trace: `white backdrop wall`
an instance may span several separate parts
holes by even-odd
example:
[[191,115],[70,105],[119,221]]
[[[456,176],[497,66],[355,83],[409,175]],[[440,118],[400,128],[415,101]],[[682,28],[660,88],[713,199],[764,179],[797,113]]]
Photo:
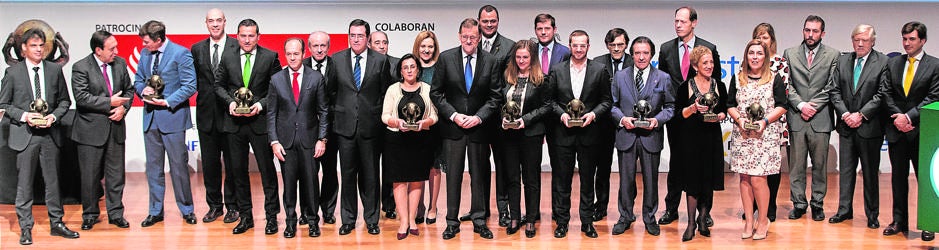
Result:
[[[463,18],[476,17],[478,8],[486,3],[445,0],[430,2],[389,1],[317,2],[310,3],[284,2],[251,3],[222,1],[207,3],[179,2],[162,3],[140,2],[96,3],[91,2],[71,3],[58,2],[50,3],[0,3],[0,33],[11,32],[20,23],[29,19],[45,20],[70,43],[71,60],[65,67],[66,77],[70,79],[71,64],[91,53],[87,42],[91,34],[102,25],[139,25],[150,20],[160,20],[166,23],[168,34],[206,35],[204,19],[207,10],[217,6],[225,11],[228,21],[226,31],[233,35],[238,21],[250,17],[259,23],[263,41],[265,34],[307,34],[318,29],[333,34],[345,34],[351,19],[360,18],[372,23],[372,30],[389,29],[398,23],[417,23],[433,28],[439,39],[442,50],[458,46],[458,24]],[[699,1],[692,3],[700,15],[696,35],[716,44],[721,56],[725,82],[730,77],[730,73],[739,69],[744,44],[748,41],[753,27],[760,22],[773,23],[777,34],[779,51],[800,44],[803,19],[810,14],[822,16],[827,25],[823,43],[842,51],[851,51],[850,32],[855,25],[865,23],[873,25],[878,33],[875,49],[885,53],[902,52],[899,28],[908,21],[917,20],[931,27],[939,27],[939,19],[934,12],[939,6],[935,3],[911,2],[818,2],[796,1]],[[673,25],[674,10],[688,2],[668,1],[589,1],[576,3],[560,2],[505,1],[493,3],[500,11],[500,33],[514,40],[533,38],[533,17],[540,13],[551,13],[557,20],[558,33],[562,43],[567,44],[567,35],[577,28],[590,33],[593,46],[588,54],[590,58],[606,53],[603,38],[607,30],[614,27],[624,28],[631,38],[648,35],[657,45],[675,37]],[[128,113],[127,172],[143,172],[145,160],[141,127],[141,110],[138,106]],[[389,54],[398,56],[410,52],[414,37],[420,30],[386,30],[390,43]],[[190,149],[190,167],[199,171],[198,137],[194,129],[186,133]],[[833,172],[837,164],[837,134],[833,132],[828,167]],[[881,172],[890,172],[885,146],[882,151]],[[660,170],[667,171],[669,150],[665,149]],[[110,28],[115,35],[134,35],[136,30],[126,31]],[[546,149],[542,168],[549,171]],[[333,41],[333,46],[345,46],[345,41]],[[0,70],[9,66],[4,63],[0,63]],[[931,54],[928,42],[924,50]],[[269,47],[280,52],[281,47]]]

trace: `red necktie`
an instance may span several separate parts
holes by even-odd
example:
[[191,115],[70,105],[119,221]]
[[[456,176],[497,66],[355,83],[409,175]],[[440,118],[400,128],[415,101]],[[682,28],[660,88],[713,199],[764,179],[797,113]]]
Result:
[[104,79],[107,87],[109,96],[112,96],[113,93],[111,83],[109,79],[109,75],[107,71],[107,65],[106,63],[101,65]]
[[689,47],[687,43],[683,43],[682,46],[684,47],[684,51],[683,56],[680,67],[681,67],[681,71],[682,77],[683,80],[687,80],[689,70],[690,66],[690,52]]
[[544,75],[548,75],[549,71],[550,61],[548,57],[548,50],[550,50],[546,47],[543,47],[541,58],[542,70],[544,74]]
[[300,89],[298,79],[297,79],[300,73],[298,72],[293,72],[293,78],[292,83],[293,93],[294,99],[296,104],[299,105]]

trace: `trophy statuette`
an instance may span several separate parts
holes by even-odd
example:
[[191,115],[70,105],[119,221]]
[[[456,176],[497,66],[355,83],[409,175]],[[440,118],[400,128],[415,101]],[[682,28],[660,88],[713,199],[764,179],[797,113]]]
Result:
[[584,121],[583,116],[586,112],[585,113],[586,108],[583,102],[578,99],[572,99],[567,105],[566,113],[571,117],[568,120],[568,125],[571,127],[584,127]]
[[637,119],[633,121],[634,126],[638,127],[647,128],[652,126],[651,121],[648,120],[648,117],[652,109],[651,105],[645,100],[639,100],[634,106],[634,116]]
[[708,110],[701,114],[704,122],[716,122],[719,120],[717,114],[713,113],[713,110],[716,105],[718,101],[717,95],[713,92],[708,92],[703,95],[699,101],[699,105],[706,106]]
[[147,80],[147,87],[152,88],[154,92],[152,94],[142,96],[146,100],[151,101],[155,99],[164,99],[163,92],[165,88],[165,83],[161,76],[154,74]]
[[748,121],[744,124],[744,128],[748,130],[759,130],[760,126],[757,122],[764,119],[765,112],[763,107],[758,103],[754,103],[746,108],[746,112],[748,115]]
[[502,116],[504,119],[502,123],[503,127],[507,129],[517,129],[521,124],[517,121],[521,116],[521,108],[517,102],[510,100],[505,103],[502,109]]
[[409,102],[402,108],[401,113],[404,117],[404,124],[401,126],[406,129],[415,131],[420,129],[419,122],[423,116],[423,112],[417,104],[413,102]]
[[253,97],[252,91],[245,87],[240,87],[234,94],[236,106],[234,109],[234,114],[250,114],[251,112],[250,104],[251,104]]
[[45,118],[48,115],[49,107],[47,102],[40,98],[36,98],[30,105],[30,112],[34,113],[38,113],[41,117],[36,117],[30,118],[30,123],[36,126],[46,126],[49,122],[49,120]]

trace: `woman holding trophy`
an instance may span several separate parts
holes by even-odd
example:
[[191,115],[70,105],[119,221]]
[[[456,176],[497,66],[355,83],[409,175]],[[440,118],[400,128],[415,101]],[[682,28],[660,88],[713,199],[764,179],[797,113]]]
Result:
[[[677,90],[675,106],[682,109],[680,115],[676,117],[675,124],[682,135],[679,142],[672,145],[678,145],[674,153],[681,156],[678,162],[673,162],[671,166],[677,167],[680,173],[682,189],[686,192],[688,219],[688,225],[682,237],[682,241],[688,241],[693,238],[696,228],[703,236],[710,237],[710,232],[704,220],[704,215],[709,213],[707,204],[713,197],[713,190],[723,190],[723,168],[724,164],[722,134],[720,123],[726,117],[728,95],[725,84],[711,78],[715,66],[712,51],[705,46],[698,46],[691,50],[690,61],[697,74],[680,85]],[[700,218],[695,215],[700,208],[701,214]]]
[[436,146],[429,130],[437,121],[436,110],[429,97],[430,85],[417,80],[421,72],[417,57],[411,54],[406,54],[400,60],[397,67],[401,77],[401,81],[390,86],[385,94],[381,119],[387,126],[387,131],[384,138],[385,150],[382,159],[383,172],[389,173],[389,180],[393,182],[393,191],[400,224],[397,233],[397,239],[402,240],[410,234],[419,235],[415,220],[422,189],[422,183],[428,179],[430,168],[434,160],[434,151]]
[[535,235],[535,218],[539,214],[540,202],[542,144],[545,132],[545,127],[541,120],[550,109],[551,99],[550,89],[545,84],[545,78],[536,51],[537,45],[529,40],[520,40],[513,47],[514,55],[509,61],[504,72],[502,94],[505,102],[502,106],[502,117],[500,138],[501,148],[505,150],[502,155],[506,171],[498,172],[508,175],[496,179],[507,181],[506,186],[508,190],[510,216],[511,220],[507,229],[507,234],[511,235],[519,231],[520,227],[521,180],[524,181],[526,216],[523,221],[527,224],[525,231],[527,237],[532,239]]
[[786,129],[778,120],[786,111],[786,86],[781,76],[770,69],[770,56],[767,44],[757,40],[750,40],[744,51],[746,60],[739,73],[732,77],[733,81],[728,94],[728,113],[734,122],[735,126],[732,132],[729,148],[731,155],[731,170],[740,174],[740,186],[741,198],[746,214],[752,215],[754,211],[753,203],[755,199],[760,212],[759,216],[746,216],[744,230],[741,235],[742,239],[752,238],[756,240],[765,239],[769,229],[769,222],[767,217],[769,193],[766,176],[779,173],[781,158],[779,139],[782,130]]

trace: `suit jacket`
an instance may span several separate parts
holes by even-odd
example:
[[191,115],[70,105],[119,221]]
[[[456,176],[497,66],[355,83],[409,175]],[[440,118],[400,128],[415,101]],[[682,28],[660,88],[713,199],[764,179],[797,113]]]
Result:
[[[459,139],[467,135],[472,142],[481,143],[488,143],[491,136],[491,130],[496,126],[489,126],[485,124],[498,115],[493,115],[497,110],[498,105],[502,102],[500,76],[503,76],[502,72],[497,72],[496,60],[488,53],[484,51],[477,51],[477,56],[473,70],[474,75],[471,89],[467,90],[465,85],[464,66],[462,55],[462,48],[458,46],[441,53],[435,69],[430,95],[438,111],[440,131],[443,137],[451,139]],[[469,116],[478,116],[484,123],[468,129],[464,129],[456,125],[450,118],[455,113],[460,113]]]
[[[650,67],[649,75],[641,93],[637,93],[634,77],[635,67],[630,67],[616,73],[615,83],[612,87],[613,97],[612,117],[617,126],[616,132],[615,147],[622,151],[627,150],[634,146],[636,139],[640,141],[646,150],[653,152],[660,152],[663,148],[663,129],[662,125],[670,121],[674,113],[675,90],[672,86],[671,77],[663,71]],[[650,131],[643,128],[636,128],[628,130],[618,125],[622,118],[627,116],[634,117],[634,106],[640,100],[646,100],[652,107],[650,115],[658,121],[659,126]]]
[[271,81],[268,100],[269,101],[267,118],[269,135],[271,142],[277,141],[288,149],[298,145],[304,148],[313,148],[317,140],[327,137],[328,121],[326,116],[328,112],[328,101],[326,97],[324,77],[318,72],[309,67],[303,66],[301,85],[299,102],[294,99],[292,81],[289,68],[285,68],[271,77]]
[[[829,132],[833,130],[834,124],[833,112],[829,107],[830,96],[828,86],[831,70],[831,66],[841,53],[839,51],[823,44],[819,45],[818,51],[814,57],[811,67],[807,66],[806,51],[805,46],[801,44],[785,50],[784,57],[790,64],[790,90],[788,97],[791,108],[788,109],[790,131],[802,131],[806,126],[810,127],[816,132]],[[802,102],[812,102],[818,104],[816,114],[808,121],[803,120],[798,105]]]
[[6,109],[5,115],[10,121],[8,146],[15,151],[21,151],[26,148],[33,134],[50,135],[57,146],[62,146],[63,142],[59,124],[61,123],[71,103],[65,78],[62,72],[62,67],[52,62],[43,61],[44,92],[44,100],[49,104],[50,114],[54,115],[56,120],[50,128],[42,129],[31,128],[26,122],[20,121],[24,113],[30,110],[29,106],[34,100],[33,90],[34,84],[28,73],[27,64],[25,60],[13,65],[6,69],[0,88],[0,109]]
[[[164,97],[169,107],[157,107],[150,105],[145,105],[142,130],[147,132],[155,123],[163,133],[181,132],[192,127],[189,99],[196,91],[196,85],[195,72],[192,55],[188,49],[167,40],[165,52],[161,54],[159,68],[160,74],[166,85],[163,92]],[[134,83],[138,97],[146,86],[146,82],[152,75],[153,56],[148,49],[142,49],[141,55],[136,73]]]
[[[544,122],[546,117],[553,117],[553,115],[549,115],[552,110],[554,102],[553,99],[553,90],[547,80],[536,86],[529,81],[525,85],[526,89],[523,106],[521,112],[521,118],[526,128],[522,129],[525,136],[543,136],[546,131]],[[504,86],[501,91],[502,95],[502,101],[496,108],[501,109],[510,98],[509,97],[513,94],[509,93],[510,87],[503,76],[501,86]]]
[[[198,94],[196,98],[196,102],[197,116],[196,115],[197,128],[201,131],[222,131],[223,121],[228,111],[228,103],[224,103],[219,99],[215,93],[215,71],[212,65],[212,56],[213,48],[211,48],[210,37],[191,46],[193,57],[194,65],[196,69]],[[229,51],[237,51],[240,49],[235,38],[227,37],[222,52]],[[219,66],[223,54],[219,56]]]
[[[602,130],[597,122],[601,121],[601,117],[608,116],[612,104],[610,74],[602,63],[590,60],[586,62],[585,77],[580,97],[574,96],[571,83],[573,79],[570,73],[571,61],[567,60],[552,67],[549,75],[550,83],[554,91],[554,101],[552,105],[553,114],[548,120],[548,139],[552,142],[564,146],[582,145],[588,146],[601,141]],[[587,113],[592,112],[596,115],[596,121],[585,127],[574,127],[568,128],[561,123],[558,118],[565,112],[568,103],[574,99],[578,99],[585,104]]]
[[[504,72],[504,70],[511,57],[514,57],[514,53],[510,50],[514,47],[515,41],[507,38],[497,32],[495,35],[494,41],[490,49],[489,54],[494,57],[498,66],[497,72]],[[481,41],[476,51],[484,51]]]
[[[115,138],[119,144],[124,142],[126,134],[124,119],[115,122],[109,119],[111,109],[110,98],[101,67],[97,63],[94,53],[73,64],[72,70],[72,86],[77,111],[71,132],[71,138],[76,142],[87,145],[96,146],[102,146],[107,142],[112,125],[115,129]],[[127,70],[126,61],[120,57],[115,57],[113,62],[109,64],[111,71],[110,83],[113,93],[121,92],[121,97],[132,98],[122,106],[129,112],[134,95],[134,88]]]
[[[602,63],[610,73],[611,81],[611,85],[613,82],[613,78],[617,72],[613,67],[614,67],[611,56],[612,55],[608,53],[603,55],[595,57],[593,60],[597,62]],[[625,69],[634,66],[634,62],[632,57],[629,53],[625,53],[622,59],[623,60],[621,64],[621,69]]]
[[[329,92],[328,88],[329,84],[329,79],[333,78],[334,70],[334,66],[332,57],[327,56],[325,60],[326,64],[323,66],[325,73],[321,75],[323,75],[323,83],[322,83],[325,87],[324,89],[326,97],[328,103],[332,103],[334,97],[329,94],[335,94]],[[302,64],[315,70],[313,63],[314,61],[312,57],[308,57],[303,60]],[[334,112],[327,112],[327,120],[330,124],[333,122]],[[332,132],[333,128],[330,126],[328,126],[328,131]]]
[[[552,54],[550,62],[549,67],[553,69],[554,67],[562,62],[570,59],[571,53],[569,48],[555,41],[552,50]],[[541,51],[537,51],[538,55],[532,55],[540,57]]]
[[402,81],[400,73],[400,71],[398,68],[398,64],[400,60],[400,58],[386,55],[388,59],[389,65],[389,69],[391,76],[392,81],[395,82]]
[[245,86],[244,84],[241,58],[243,57],[240,48],[225,52],[221,57],[215,78],[215,92],[217,96],[224,104],[224,110],[222,132],[235,133],[240,126],[250,126],[254,134],[261,134],[268,133],[266,114],[268,110],[268,93],[271,76],[281,70],[278,54],[263,47],[257,46],[254,53],[248,88],[253,94],[253,102],[260,103],[263,110],[256,115],[249,117],[237,117],[228,115],[228,105],[235,101],[234,92]]
[[905,94],[903,88],[903,76],[906,70],[904,67],[909,55],[905,54],[888,59],[886,70],[881,75],[884,106],[887,117],[898,113],[908,115],[915,129],[907,133],[900,132],[893,124],[892,119],[886,121],[886,137],[888,142],[897,142],[900,138],[905,138],[909,141],[919,137],[920,119],[920,109],[926,105],[939,100],[939,59],[925,53],[917,68],[910,88],[909,95]]
[[362,74],[361,88],[357,89],[353,78],[354,64],[352,60],[352,52],[351,48],[334,53],[332,62],[334,73],[327,82],[327,93],[332,96],[330,110],[334,115],[331,126],[334,132],[345,137],[359,136],[369,138],[382,135],[384,126],[380,119],[381,115],[384,95],[388,87],[393,83],[390,72],[390,65],[386,56],[366,48],[367,58],[365,70]]
[[[665,72],[671,77],[672,89],[676,89],[685,79],[681,74],[681,63],[678,51],[679,45],[679,38],[675,38],[664,43],[660,47],[658,60],[659,62],[658,69]],[[715,45],[699,37],[695,36],[695,47],[700,46],[704,46],[710,49],[713,55],[713,59],[715,63],[715,69],[711,77],[720,82],[722,78],[722,71],[720,65],[720,57]],[[696,75],[696,71],[692,66],[688,70],[688,75],[684,76],[689,78]]]
[[[881,74],[887,65],[888,57],[878,51],[872,50],[865,61],[858,82],[856,90],[853,83],[855,65],[857,59],[856,52],[846,53],[839,56],[833,66],[829,86],[831,88],[829,92],[831,103],[835,110],[835,120],[839,121],[836,128],[840,135],[851,135],[855,133],[865,138],[884,138],[884,118],[881,107],[882,97],[880,92]],[[858,128],[850,128],[840,118],[843,114],[850,112],[859,112],[866,118]]]

